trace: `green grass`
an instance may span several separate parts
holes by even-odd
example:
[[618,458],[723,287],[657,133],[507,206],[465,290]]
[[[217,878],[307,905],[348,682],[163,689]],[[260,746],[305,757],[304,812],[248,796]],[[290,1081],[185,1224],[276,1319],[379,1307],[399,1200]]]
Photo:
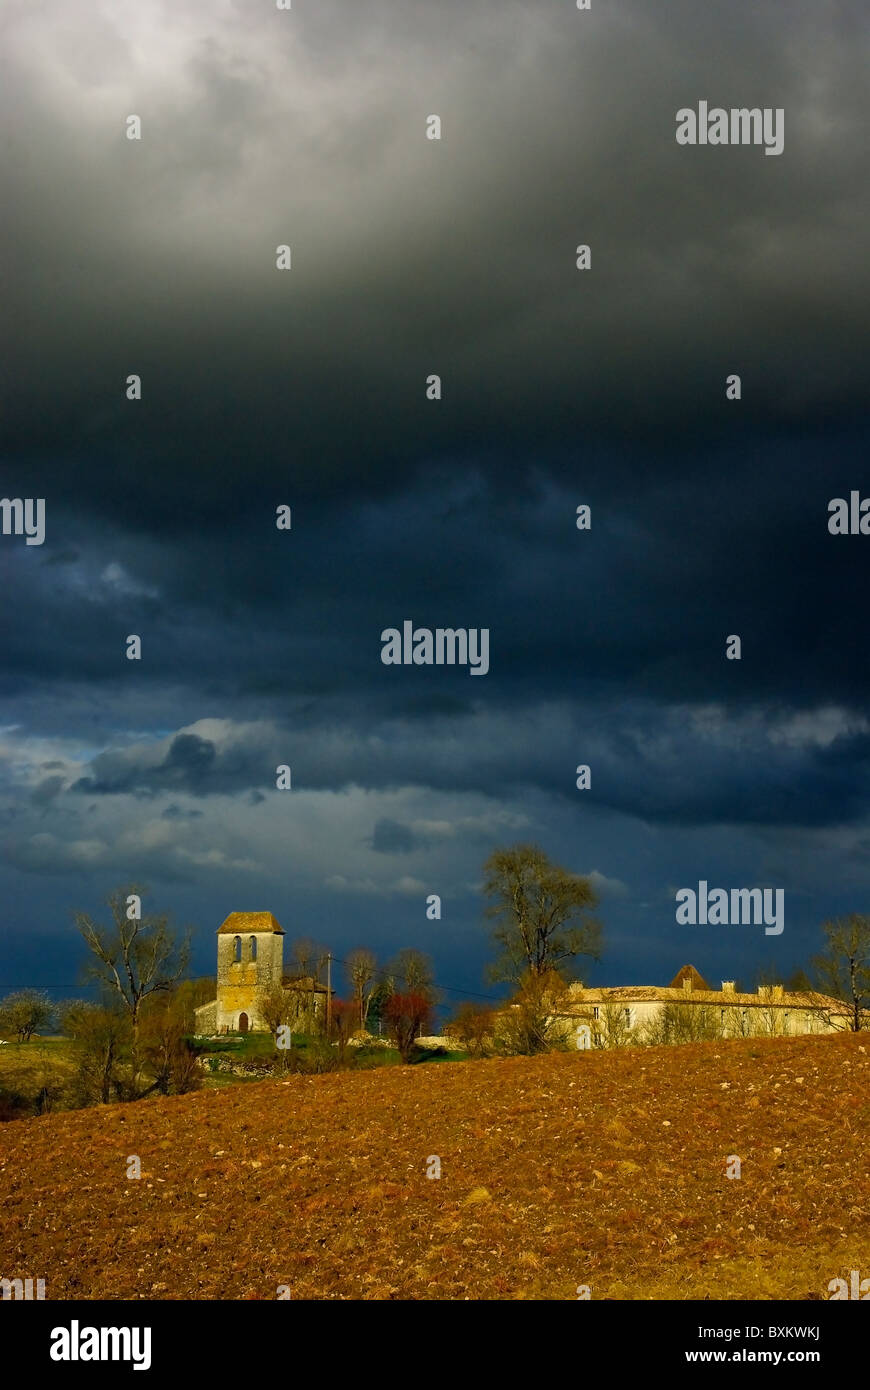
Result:
[[456,1062],[464,1061],[468,1060],[469,1054],[463,1051],[458,1051],[439,1050],[435,1051],[424,1051],[422,1055],[415,1059],[418,1064],[433,1063]]
[[44,1071],[67,1076],[74,1068],[73,1045],[69,1039],[58,1037],[43,1037],[35,1036],[29,1042],[21,1043],[12,1040],[0,1048],[0,1085],[26,1085],[38,1079]]
[[[224,1055],[239,1060],[249,1060],[260,1057],[273,1055],[276,1049],[273,1035],[264,1033],[248,1033],[246,1034],[229,1034],[221,1037],[199,1040],[192,1037],[188,1040],[195,1046],[197,1051],[207,1055]],[[309,1041],[301,1035],[293,1034],[293,1046],[305,1047]]]
[[[401,1056],[396,1048],[360,1048],[353,1050],[353,1070],[365,1070],[385,1066],[401,1065]],[[468,1054],[461,1051],[454,1051],[427,1049],[419,1049],[412,1056],[410,1065],[429,1065],[447,1062],[459,1062],[468,1060]]]
[[7,1120],[41,1112],[48,1103],[52,1108],[61,1102],[77,1069],[77,1063],[73,1045],[69,1039],[37,1036],[25,1043],[10,1041],[0,1048],[0,1118]]
[[399,1065],[401,1061],[400,1055],[397,1049],[379,1047],[373,1048],[360,1047],[356,1048],[348,1048],[348,1069],[359,1070],[370,1070],[385,1066]]

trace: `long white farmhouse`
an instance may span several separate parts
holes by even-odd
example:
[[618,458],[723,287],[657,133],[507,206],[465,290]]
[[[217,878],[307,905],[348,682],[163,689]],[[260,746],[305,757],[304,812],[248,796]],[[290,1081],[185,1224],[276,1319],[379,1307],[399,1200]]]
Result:
[[668,986],[627,986],[607,988],[587,988],[580,984],[570,985],[558,1014],[581,1041],[580,1029],[586,1027],[592,1045],[608,1045],[629,1040],[665,1041],[697,1037],[779,1036],[836,1032],[849,1026],[849,1009],[841,1002],[813,991],[789,992],[782,985],[759,986],[755,993],[737,992],[734,981],[723,981],[719,990],[712,989],[692,965],[684,965]]

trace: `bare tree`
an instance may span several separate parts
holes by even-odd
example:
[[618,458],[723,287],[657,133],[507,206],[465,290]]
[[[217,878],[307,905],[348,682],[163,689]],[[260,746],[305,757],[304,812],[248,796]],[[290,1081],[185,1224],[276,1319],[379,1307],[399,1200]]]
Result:
[[640,1035],[632,1020],[631,1007],[613,1000],[605,1000],[599,1007],[598,1026],[596,1032],[596,1041],[599,1046],[609,1049],[619,1048],[637,1044]]
[[512,1054],[529,1055],[555,1048],[566,1048],[576,1013],[568,1000],[566,981],[554,970],[542,974],[529,971],[520,980],[517,992],[497,1019],[497,1040],[502,1050]]
[[494,923],[493,938],[503,953],[489,971],[491,979],[518,982],[525,974],[544,975],[554,970],[562,970],[579,955],[586,955],[597,959],[600,953],[601,925],[586,915],[598,904],[589,878],[571,873],[552,863],[544,852],[536,845],[518,845],[493,852],[484,866],[484,892],[489,901],[484,915]]
[[142,1011],[142,1046],[145,1063],[154,1078],[150,1089],[165,1094],[185,1094],[200,1087],[202,1081],[195,1051],[186,1038],[185,1003],[176,990],[174,995],[153,995]]
[[427,998],[431,1006],[436,1002],[436,991],[431,960],[426,954],[414,948],[402,948],[386,967],[387,977],[393,981],[399,992],[411,994]]
[[482,1057],[488,1055],[492,1048],[496,1030],[497,1018],[494,1010],[470,1001],[464,1001],[456,1009],[452,1020],[447,1023],[444,1030],[447,1036],[454,1040],[473,1057]]
[[852,914],[844,918],[824,922],[823,929],[827,942],[827,950],[814,958],[813,963],[821,991],[830,998],[841,1002],[840,1010],[822,1005],[820,1011],[829,1023],[837,1022],[842,1027],[846,1022],[850,1031],[857,1032],[870,1025],[870,915]]
[[135,892],[122,889],[112,894],[108,900],[112,921],[109,927],[99,925],[86,913],[76,912],[75,922],[93,958],[86,973],[117,998],[129,1016],[132,1030],[134,1071],[138,1063],[139,1024],[143,1001],[153,994],[171,990],[186,969],[189,956],[189,941],[179,942],[166,914],[132,918],[127,914],[135,908],[127,905],[131,897],[140,898]]
[[198,1006],[209,1003],[216,998],[216,981],[214,976],[193,979],[181,980],[172,994],[173,1005],[182,1016],[186,1033],[194,1033],[196,1026],[195,1011]]
[[777,1005],[775,991],[779,983],[775,981],[770,984],[761,984],[758,988],[758,995],[763,1002],[754,1008],[754,1031],[758,1036],[767,1037],[783,1036],[785,1032],[785,1010],[781,1002]]
[[726,1036],[726,1026],[721,1016],[723,1011],[707,1004],[692,1004],[672,1001],[667,1003],[639,1027],[638,1035],[646,1045],[677,1044],[696,1041],[715,1040]]
[[751,1037],[757,1033],[757,1022],[753,1016],[756,1011],[752,1008],[748,1008],[741,1004],[726,1004],[719,1014],[724,1013],[721,1034],[723,1038]]
[[124,1097],[128,1089],[123,1078],[130,1073],[127,1063],[131,1038],[131,1024],[129,1012],[118,1004],[110,1006],[83,1001],[70,1001],[61,1009],[62,1029],[77,1045],[79,1064],[77,1087],[82,1102],[98,1101],[108,1104],[114,1091],[116,1098]]
[[296,939],[291,943],[289,957],[294,974],[300,977],[306,977],[314,974],[319,952],[318,944],[309,938],[302,937]]
[[307,1031],[314,1032],[317,1024],[316,995],[321,972],[329,955],[328,948],[304,936],[292,941],[290,952],[290,958],[294,974],[301,980],[307,979],[310,983],[307,1025]]
[[276,982],[271,987],[261,990],[258,995],[258,1010],[270,1033],[276,1034],[281,1025],[295,1021],[297,1001],[293,996],[293,991],[284,989],[281,984]]
[[368,1014],[377,985],[377,961],[373,952],[364,948],[359,948],[350,952],[347,960],[346,969],[356,1003],[358,1023],[363,1030],[367,1030]]

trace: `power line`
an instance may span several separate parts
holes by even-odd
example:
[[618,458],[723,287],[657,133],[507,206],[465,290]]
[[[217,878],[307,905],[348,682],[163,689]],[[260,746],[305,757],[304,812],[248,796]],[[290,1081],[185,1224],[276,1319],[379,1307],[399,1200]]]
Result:
[[[501,997],[463,989],[459,987],[450,986],[434,981],[432,987],[446,992],[462,994],[476,998],[489,1000],[493,1002],[503,1002]],[[392,975],[407,982],[407,977],[404,973],[397,971],[387,971],[386,973]],[[333,956],[332,960],[343,965],[349,964],[346,960]]]
[[[91,982],[85,985],[59,984],[31,984],[26,986],[19,984],[0,984],[0,990],[9,990],[32,989],[84,991],[97,987]],[[503,1002],[502,997],[447,985],[434,980],[431,987],[443,991],[498,1003]],[[407,982],[408,977],[402,972],[391,971],[387,973]],[[332,955],[332,961],[337,964],[348,965],[349,961]]]
[[72,985],[64,984],[60,985],[50,984],[30,984],[26,985],[16,984],[0,984],[0,990],[4,989],[13,990],[23,990],[28,989],[32,990],[43,989],[79,990],[80,991],[94,988],[94,984],[82,985]]

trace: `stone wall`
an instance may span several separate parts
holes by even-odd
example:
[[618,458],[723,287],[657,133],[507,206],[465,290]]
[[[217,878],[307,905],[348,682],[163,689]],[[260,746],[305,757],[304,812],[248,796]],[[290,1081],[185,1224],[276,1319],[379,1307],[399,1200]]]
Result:
[[213,1036],[217,1030],[217,1000],[212,1001],[199,1007],[194,1010],[196,1035],[201,1036]]

